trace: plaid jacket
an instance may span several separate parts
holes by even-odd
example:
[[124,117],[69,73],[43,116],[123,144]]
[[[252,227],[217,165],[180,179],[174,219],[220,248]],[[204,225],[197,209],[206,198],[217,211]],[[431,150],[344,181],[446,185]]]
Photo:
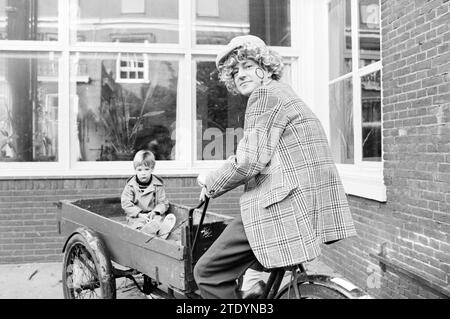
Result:
[[336,167],[333,161],[326,135],[318,119],[288,85],[276,81],[272,82],[255,90],[249,98],[245,116],[244,135],[237,148],[236,155],[230,157],[222,167],[206,176],[206,187],[213,198],[245,183],[245,190],[240,199],[241,214],[247,238],[252,249],[259,262],[267,268],[288,266],[311,260],[320,255],[320,244],[356,235],[355,229],[345,193]]

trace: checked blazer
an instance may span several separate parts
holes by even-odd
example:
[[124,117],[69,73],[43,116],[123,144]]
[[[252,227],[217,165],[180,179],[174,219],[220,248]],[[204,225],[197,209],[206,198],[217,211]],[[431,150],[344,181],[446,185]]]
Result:
[[320,122],[313,113],[288,85],[277,81],[272,81],[252,91],[248,101],[245,115],[244,134],[238,145],[236,153],[228,159],[223,166],[207,175],[205,185],[211,197],[217,197],[240,185],[245,184],[244,192],[240,199],[241,216],[248,241],[258,261],[266,268],[284,267],[311,260],[320,255],[320,244],[335,241],[356,235],[345,192],[333,160],[326,135]]

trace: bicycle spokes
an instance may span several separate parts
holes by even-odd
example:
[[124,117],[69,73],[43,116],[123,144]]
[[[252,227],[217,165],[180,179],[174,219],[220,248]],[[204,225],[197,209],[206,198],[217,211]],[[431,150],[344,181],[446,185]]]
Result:
[[83,245],[75,245],[70,253],[69,263],[66,269],[67,279],[65,284],[66,284],[72,297],[78,299],[89,299],[93,298],[95,299],[100,298],[100,283],[94,262],[90,254]]

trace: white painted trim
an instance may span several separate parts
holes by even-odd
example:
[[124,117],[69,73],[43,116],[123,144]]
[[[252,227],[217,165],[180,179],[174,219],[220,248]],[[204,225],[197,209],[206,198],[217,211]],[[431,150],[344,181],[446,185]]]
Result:
[[358,72],[358,74],[360,77],[377,71],[381,70],[382,66],[382,62],[381,61],[377,61],[377,62],[371,64],[359,69]]
[[180,45],[176,44],[165,44],[161,43],[157,44],[153,43],[122,43],[118,42],[108,43],[104,42],[98,43],[84,43],[79,43],[71,45],[71,51],[86,52],[93,52],[98,53],[106,52],[115,53],[119,52],[140,53],[147,53],[167,55],[168,54],[175,54],[184,55],[185,51]]
[[[376,62],[359,69],[356,71],[360,77],[377,71],[381,69],[382,68],[382,64],[381,60]],[[353,75],[352,71],[348,73],[340,76],[336,78],[329,81],[329,84],[333,84],[349,78],[353,76]]]
[[313,50],[314,44],[314,13],[314,0],[308,0],[299,2],[300,18],[301,22],[300,31],[298,37],[303,50],[300,55],[299,66],[299,83],[297,92],[302,100],[314,111],[316,106],[314,99],[314,86],[315,82],[313,78],[315,73],[314,54]]
[[122,17],[120,18],[92,18],[79,20],[75,21],[76,31],[84,31],[103,30],[111,28],[136,29],[136,28],[155,29],[168,30],[179,31],[179,21],[175,19],[159,18],[155,17],[149,18],[127,17]]
[[[76,177],[89,176],[107,177],[116,176],[129,176],[133,174],[132,161],[126,162],[79,162],[69,170],[65,169],[56,163],[20,163],[23,168],[11,169],[3,169],[0,162],[0,179],[19,177],[41,177],[50,178],[58,176]],[[386,190],[381,167],[376,168],[364,167],[357,168],[353,165],[337,165],[340,176],[347,194],[375,200],[381,202],[386,202]],[[201,173],[205,173],[218,168],[225,162],[223,161],[198,161],[191,167],[187,167],[178,161],[158,161],[155,170],[155,174],[170,176],[187,175],[191,175],[195,176]]]
[[[1,52],[15,51],[28,52],[26,51],[39,52],[57,51],[69,50],[73,52],[111,53],[125,52],[130,53],[143,53],[158,54],[166,56],[169,55],[185,55],[188,50],[191,54],[201,55],[211,55],[215,56],[224,47],[219,45],[203,45],[193,44],[192,48],[188,48],[188,43],[180,45],[178,44],[150,43],[108,43],[104,42],[98,43],[80,43],[69,45],[52,41],[33,43],[22,41],[8,41],[0,41],[1,47]],[[301,49],[297,49],[289,47],[272,46],[272,48],[284,57],[298,57],[303,54],[305,48]]]
[[10,40],[0,40],[1,51],[20,51],[24,52],[29,51],[34,51],[38,52],[45,51],[60,51],[64,49],[62,42],[52,41],[42,41],[38,42],[32,41]]
[[327,2],[323,0],[319,1],[312,0],[314,3],[314,12],[313,19],[314,23],[313,28],[314,36],[313,34],[314,42],[312,60],[313,69],[312,78],[312,82],[314,82],[314,104],[311,108],[319,118],[321,121],[328,138],[330,138],[329,93],[329,88],[327,80],[329,76],[328,74],[329,66],[328,37],[323,35],[328,35],[328,11]]
[[383,168],[382,164],[377,167],[359,167],[355,165],[348,165],[340,164],[342,165],[337,165],[340,176],[347,194],[375,200],[381,202],[386,202],[387,199],[386,194],[386,187],[384,183]]
[[344,75],[338,77],[334,79],[329,81],[328,83],[331,84],[333,84],[341,81],[352,77],[352,73],[351,72]]
[[[194,44],[192,50],[191,49],[192,54],[199,55],[211,55],[215,57],[219,51],[220,52],[223,48],[223,46],[217,45],[202,45]],[[288,47],[271,46],[271,48],[280,54],[281,56],[286,57],[299,57],[302,53],[303,55],[303,51],[294,48]]]
[[195,25],[193,25],[194,31],[205,31],[228,32],[240,32],[244,34],[249,33],[250,29],[250,23],[239,23],[224,21],[203,21],[197,19]]

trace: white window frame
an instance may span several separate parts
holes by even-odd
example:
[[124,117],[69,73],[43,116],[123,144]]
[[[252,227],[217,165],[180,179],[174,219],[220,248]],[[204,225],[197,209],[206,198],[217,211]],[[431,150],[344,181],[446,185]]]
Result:
[[[141,59],[138,54],[123,53],[119,53],[116,62],[116,83],[149,83],[148,62],[148,58],[147,54],[143,53]],[[141,72],[143,74],[143,78],[138,78],[122,77],[121,75],[123,71],[129,76],[130,72],[134,72],[137,74]],[[143,66],[139,68],[138,63],[142,62]],[[122,62],[126,62],[126,66],[121,66]]]
[[[321,91],[327,93],[322,95],[321,102],[328,106],[326,110],[322,110],[321,117],[328,135],[330,134],[329,127],[329,85],[340,81],[346,78],[352,78],[354,143],[354,164],[337,164],[338,169],[344,185],[345,191],[349,194],[382,202],[386,202],[386,187],[384,183],[383,168],[383,155],[380,162],[362,161],[362,116],[361,93],[361,77],[368,74],[378,71],[382,72],[382,64],[381,60],[366,66],[361,68],[359,65],[359,16],[358,11],[359,0],[351,0],[351,18],[352,40],[352,72],[339,77],[330,81],[325,81]],[[329,55],[328,42],[328,37],[325,37],[322,51],[328,53],[323,58],[326,66],[321,72],[323,78],[329,79],[328,68]],[[323,30],[328,34],[328,6],[331,0],[326,0],[323,9],[326,18],[321,18],[320,21],[326,21],[326,25]],[[381,20],[380,22],[380,43],[381,41]],[[383,101],[383,92],[381,89],[381,101]]]
[[[59,104],[58,119],[58,162],[0,162],[0,178],[24,177],[83,176],[99,176],[103,177],[120,176],[128,176],[134,172],[130,162],[113,161],[109,162],[82,162],[76,160],[76,115],[77,99],[76,92],[71,92],[70,79],[86,83],[90,81],[89,76],[77,74],[71,61],[72,57],[84,52],[113,53],[147,54],[149,59],[156,57],[171,60],[177,60],[179,64],[179,72],[177,98],[177,115],[176,146],[177,160],[158,162],[155,170],[156,174],[183,176],[195,176],[202,172],[218,168],[224,161],[196,161],[195,121],[196,117],[194,62],[198,59],[214,61],[216,54],[224,47],[217,45],[197,45],[195,39],[196,30],[193,24],[196,18],[196,0],[178,0],[179,12],[178,22],[179,32],[179,43],[140,43],[118,42],[113,43],[73,42],[74,37],[72,24],[78,13],[78,0],[58,0],[58,41],[0,41],[0,51],[47,52],[55,52],[59,58],[58,83]],[[308,91],[311,79],[303,75],[304,71],[315,73],[315,71],[302,56],[306,51],[304,43],[313,38],[303,25],[302,19],[312,16],[306,11],[315,0],[298,1],[291,0],[291,47],[274,47],[284,58],[291,60],[292,85],[295,90],[303,93],[302,98],[313,102],[314,94]]]

